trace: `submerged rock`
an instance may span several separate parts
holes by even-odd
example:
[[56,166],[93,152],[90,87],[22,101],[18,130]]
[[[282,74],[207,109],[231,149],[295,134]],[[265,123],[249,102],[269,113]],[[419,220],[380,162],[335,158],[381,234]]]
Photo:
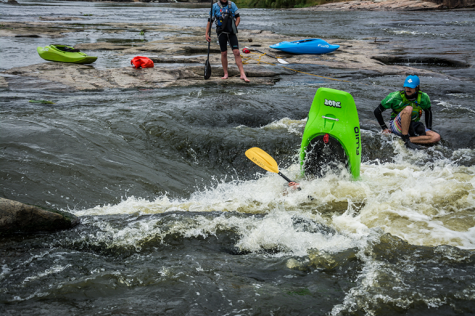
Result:
[[16,201],[3,198],[0,198],[0,235],[6,235],[18,232],[28,232],[53,231],[71,228],[79,224],[79,219],[75,216],[66,212],[64,212],[53,210],[47,210],[37,206],[29,205]]

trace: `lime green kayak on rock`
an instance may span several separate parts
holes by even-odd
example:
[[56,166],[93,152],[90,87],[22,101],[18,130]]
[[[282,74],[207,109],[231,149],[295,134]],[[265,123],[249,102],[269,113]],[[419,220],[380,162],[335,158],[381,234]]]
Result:
[[83,64],[88,64],[92,63],[96,61],[97,57],[89,56],[72,47],[65,45],[61,45],[53,44],[48,46],[42,47],[37,47],[37,51],[40,56],[44,59],[50,61],[63,62]]
[[361,152],[361,141],[359,119],[355,103],[353,97],[348,93],[343,91],[327,88],[319,88],[316,93],[309,112],[307,122],[303,134],[300,152],[300,162],[302,175],[307,175],[322,176],[330,169],[341,168],[342,165],[347,167],[355,180],[360,177]]

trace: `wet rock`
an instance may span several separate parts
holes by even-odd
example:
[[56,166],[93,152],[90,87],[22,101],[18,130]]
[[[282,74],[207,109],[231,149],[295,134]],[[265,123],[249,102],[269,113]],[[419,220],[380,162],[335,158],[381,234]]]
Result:
[[389,56],[383,55],[381,56],[373,56],[372,58],[381,62],[387,65],[410,64],[424,64],[428,65],[448,67],[459,68],[468,68],[472,65],[462,60],[458,60],[445,57],[433,56],[424,55],[422,56]]
[[30,37],[34,34],[34,37],[50,37],[52,38],[61,37],[70,32],[78,32],[84,30],[78,29],[74,29],[70,26],[62,24],[57,28],[54,28],[47,24],[50,22],[2,22],[0,29],[0,36],[13,37]]
[[[217,82],[225,83],[219,77],[223,75],[222,68],[212,67],[212,77],[208,81],[203,80],[204,66],[196,66],[173,68],[156,68],[137,69],[130,67],[106,69],[96,69],[92,66],[77,64],[50,62],[23,67],[13,68],[3,72],[6,74],[24,77],[35,77],[52,82],[61,84],[77,90],[87,90],[145,88],[161,88],[173,86],[187,86],[203,84],[207,84],[211,82]],[[260,77],[250,81],[255,84],[271,84],[276,81],[271,78],[288,71],[284,70],[276,72],[267,70],[263,67],[249,67],[246,71],[250,77]],[[239,74],[237,67],[229,67],[229,76],[232,77]],[[235,82],[231,77],[227,82]],[[218,65],[216,62],[211,65]],[[7,77],[7,82],[11,79]]]
[[412,0],[374,0],[370,1],[350,1],[333,3],[329,3],[308,8],[296,9],[292,9],[294,10],[326,11],[333,11],[337,10],[344,11],[416,11],[433,10],[442,9],[444,5],[432,2]]
[[0,88],[8,88],[8,84],[4,77],[2,76],[0,76]]
[[42,37],[36,34],[24,34],[22,35],[15,35],[15,37],[26,37],[35,38],[39,38]]
[[74,17],[59,17],[61,16],[55,17],[44,17],[40,16],[39,19],[39,20],[44,21],[79,21],[84,20],[84,18]]
[[66,212],[51,210],[47,210],[37,206],[29,205],[3,198],[0,198],[0,235],[7,235],[18,232],[28,232],[53,231],[71,228],[79,224],[79,219],[75,216]]
[[115,50],[119,51],[123,50],[128,49],[132,46],[128,45],[124,45],[113,43],[101,42],[97,42],[95,43],[83,43],[74,45],[74,48],[82,50],[92,50],[90,51],[99,50]]

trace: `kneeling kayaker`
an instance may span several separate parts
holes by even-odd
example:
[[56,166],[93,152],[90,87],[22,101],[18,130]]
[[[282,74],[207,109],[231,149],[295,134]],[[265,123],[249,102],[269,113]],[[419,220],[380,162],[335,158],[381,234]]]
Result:
[[[404,90],[390,93],[386,98],[382,100],[380,105],[374,110],[374,114],[383,130],[383,133],[394,133],[402,138],[407,148],[414,149],[420,148],[416,144],[432,144],[440,141],[440,135],[432,130],[432,115],[430,99],[428,95],[420,90],[420,80],[418,76],[414,75],[410,75],[406,79],[403,86]],[[392,109],[389,129],[384,121],[382,114],[386,109]],[[425,114],[425,121],[426,127],[420,120],[423,110]]]

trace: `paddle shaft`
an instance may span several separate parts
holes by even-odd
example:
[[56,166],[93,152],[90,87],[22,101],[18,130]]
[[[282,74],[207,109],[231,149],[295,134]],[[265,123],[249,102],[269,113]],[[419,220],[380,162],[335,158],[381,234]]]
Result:
[[278,58],[272,55],[268,54],[256,49],[252,49],[255,51],[266,55],[272,58],[278,59]]
[[209,63],[210,46],[210,42],[208,42],[208,46],[207,59]]
[[270,55],[259,50],[247,47],[244,48],[246,48],[262,54],[275,59],[280,63],[283,64],[288,64],[288,62],[283,59],[276,57],[272,55]]
[[294,182],[288,178],[283,174],[279,171],[278,174],[279,175],[284,178],[287,182]]
[[[213,0],[211,0],[210,14],[209,18],[210,22],[210,26],[208,32],[209,37],[211,35],[212,21],[213,2]],[[208,50],[207,55],[208,53],[207,59],[209,62],[210,46],[210,41],[208,41]]]

